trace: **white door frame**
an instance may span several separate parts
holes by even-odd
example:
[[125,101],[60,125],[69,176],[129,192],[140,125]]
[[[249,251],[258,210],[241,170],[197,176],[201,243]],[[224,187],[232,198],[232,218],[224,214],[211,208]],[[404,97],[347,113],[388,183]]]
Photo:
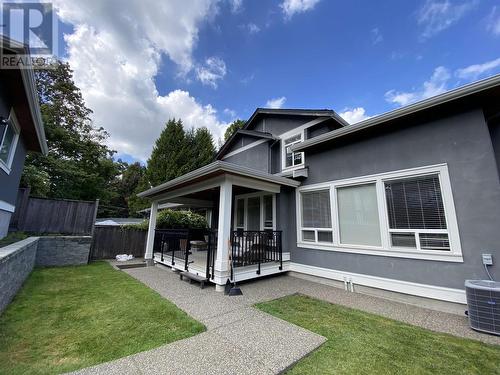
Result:
[[[272,229],[274,232],[276,229],[276,194],[264,191],[260,192],[252,193],[236,195],[234,199],[233,226],[234,230],[239,229],[248,230],[248,198],[260,197],[260,226],[259,230],[262,231],[266,229]],[[264,220],[265,216],[264,207],[264,196],[272,195],[272,201],[273,223],[272,228],[268,227],[264,227]],[[243,228],[237,225],[237,218],[238,200],[244,199],[244,223]]]

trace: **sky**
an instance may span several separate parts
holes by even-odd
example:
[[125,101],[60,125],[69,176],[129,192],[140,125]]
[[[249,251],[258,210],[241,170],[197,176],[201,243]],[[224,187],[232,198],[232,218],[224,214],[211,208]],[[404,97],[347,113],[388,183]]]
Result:
[[382,0],[378,1],[292,0],[260,1],[240,0],[105,0],[66,1],[54,0],[53,4],[60,23],[60,57],[68,61],[74,71],[75,82],[81,89],[86,103],[93,111],[94,125],[103,127],[110,133],[109,144],[126,161],[146,161],[159,134],[168,118],[181,118],[186,128],[207,126],[217,141],[230,122],[236,119],[248,119],[257,107],[334,109],[351,124],[500,72],[500,2],[485,0]]

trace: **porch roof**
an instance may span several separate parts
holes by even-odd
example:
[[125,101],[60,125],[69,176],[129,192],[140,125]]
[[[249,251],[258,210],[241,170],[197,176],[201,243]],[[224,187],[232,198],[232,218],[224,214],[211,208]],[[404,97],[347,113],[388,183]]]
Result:
[[197,183],[210,178],[226,174],[244,177],[285,186],[296,187],[300,185],[300,182],[292,179],[267,173],[250,168],[219,160],[174,179],[152,188],[138,194],[139,197],[153,197],[170,191],[182,187],[189,185],[193,183]]

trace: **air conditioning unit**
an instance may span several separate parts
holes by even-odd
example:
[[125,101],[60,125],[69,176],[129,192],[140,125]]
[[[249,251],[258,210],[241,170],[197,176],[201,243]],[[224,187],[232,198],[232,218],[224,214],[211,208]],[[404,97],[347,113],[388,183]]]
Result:
[[500,335],[500,282],[485,280],[466,280],[465,285],[468,308],[468,312],[469,322],[472,329],[479,331],[497,335]]

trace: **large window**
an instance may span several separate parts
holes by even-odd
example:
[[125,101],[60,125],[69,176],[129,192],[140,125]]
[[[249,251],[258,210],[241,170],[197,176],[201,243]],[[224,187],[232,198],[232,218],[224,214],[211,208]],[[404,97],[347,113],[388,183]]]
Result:
[[461,249],[448,172],[446,165],[438,165],[344,180],[328,182],[299,188],[297,196],[299,203],[297,207],[298,225],[297,234],[298,246],[328,250],[390,256],[462,262]]
[[392,181],[388,181],[384,183],[388,214],[389,229],[392,247],[404,247],[429,250],[450,250],[445,213],[438,174],[416,178],[409,178]]
[[8,120],[4,121],[0,124],[0,167],[9,174],[12,163],[18,139],[19,130],[15,116],[12,110]]
[[292,146],[303,141],[303,132],[298,133],[289,137],[285,137],[282,142],[283,142],[283,158],[284,162],[283,165],[283,169],[295,167],[299,166],[304,164],[304,152],[292,152]]
[[362,185],[343,187],[337,189],[337,197],[340,243],[345,244],[361,245],[380,246],[381,242],[379,215],[377,204],[376,188],[375,184],[364,184]]
[[302,209],[302,230],[301,232],[302,240],[308,242],[332,242],[333,239],[331,213],[330,194],[328,189],[326,190],[310,191],[301,193]]

